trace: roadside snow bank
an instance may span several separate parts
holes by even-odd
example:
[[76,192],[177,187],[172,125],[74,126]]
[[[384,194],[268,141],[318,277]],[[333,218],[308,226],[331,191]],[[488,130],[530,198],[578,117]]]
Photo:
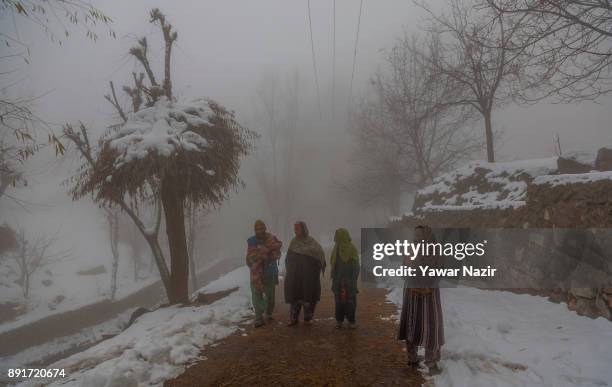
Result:
[[238,324],[251,314],[250,308],[248,268],[242,267],[231,272],[212,282],[199,291],[211,293],[238,287],[238,290],[212,304],[198,307],[174,307],[162,308],[142,316],[130,327],[120,334],[89,349],[52,364],[47,368],[65,368],[68,378],[54,382],[50,386],[84,386],[99,387],[112,385],[149,386],[161,385],[165,380],[181,375],[188,363],[199,358],[201,349],[231,334],[238,329]]
[[[612,383],[612,323],[602,318],[594,320],[574,314],[563,305],[551,303],[544,298],[496,291],[485,291],[469,288],[441,289],[446,344],[442,349],[442,374],[432,378],[436,386],[605,386]],[[401,309],[402,289],[398,287],[389,292],[388,299]]]

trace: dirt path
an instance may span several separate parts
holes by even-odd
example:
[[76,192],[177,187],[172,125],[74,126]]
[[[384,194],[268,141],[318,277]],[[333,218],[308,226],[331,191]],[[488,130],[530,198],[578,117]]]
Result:
[[207,359],[196,363],[176,379],[165,382],[165,386],[365,386],[419,386],[424,382],[419,373],[405,366],[406,359],[400,342],[396,340],[396,326],[394,322],[386,319],[395,312],[395,307],[385,302],[386,291],[382,289],[363,289],[358,297],[357,318],[358,326],[357,330],[336,330],[333,315],[333,301],[329,287],[325,283],[322,299],[316,310],[314,324],[310,326],[299,325],[294,327],[286,327],[288,308],[282,297],[282,291],[277,291],[277,308],[274,321],[261,328],[246,327],[246,335],[241,332],[231,336],[203,352]]

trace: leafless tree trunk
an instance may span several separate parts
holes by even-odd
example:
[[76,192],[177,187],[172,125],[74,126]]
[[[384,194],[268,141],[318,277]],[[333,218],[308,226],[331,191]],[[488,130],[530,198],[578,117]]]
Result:
[[115,300],[117,289],[117,279],[119,259],[118,243],[119,239],[119,212],[115,209],[106,209],[107,220],[109,228],[109,240],[111,248],[112,257],[113,257],[111,272],[111,277],[110,296],[111,302]]
[[188,203],[186,211],[187,213],[187,249],[189,261],[190,287],[192,292],[198,290],[197,275],[195,259],[195,250],[198,224],[197,217],[197,209],[190,203]]
[[166,228],[171,258],[171,274],[170,278],[171,286],[171,291],[169,300],[171,304],[182,303],[188,303],[189,299],[188,286],[188,280],[189,266],[186,239],[184,208],[185,198],[183,193],[178,190],[173,176],[166,176],[162,182],[161,193],[161,201],[163,206],[166,222]]
[[485,131],[486,147],[488,162],[495,162],[495,155],[493,139],[492,118],[492,111],[485,111],[484,116]]

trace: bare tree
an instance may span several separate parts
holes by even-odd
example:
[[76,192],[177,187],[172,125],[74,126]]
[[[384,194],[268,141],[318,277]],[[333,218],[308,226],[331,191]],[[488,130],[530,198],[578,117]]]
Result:
[[[165,45],[164,66],[164,82],[160,85],[157,81],[147,56],[148,43],[144,37],[130,52],[142,65],[149,78],[149,85],[145,86],[140,75],[134,75],[136,88],[140,87],[146,100],[144,108],[126,115],[127,120],[111,128],[110,134],[101,141],[99,152],[75,182],[73,196],[77,198],[94,193],[94,200],[106,206],[119,206],[125,211],[125,198],[130,198],[134,205],[141,203],[161,203],[164,212],[171,266],[167,290],[170,303],[188,303],[189,263],[185,222],[185,203],[204,207],[217,206],[227,199],[229,192],[243,183],[238,176],[241,157],[249,153],[254,133],[238,124],[233,113],[212,100],[204,99],[181,104],[173,98],[170,75],[171,48],[178,36],[159,9],[153,9],[150,14],[150,22],[160,27]],[[167,279],[165,262],[159,260],[158,265],[165,284]],[[137,98],[138,93],[131,89],[125,92]],[[106,99],[117,102],[111,87],[111,95]],[[115,132],[111,129],[119,127],[123,129]],[[143,229],[144,234],[151,234],[147,229]]]
[[54,245],[57,241],[57,235],[41,235],[32,239],[28,238],[24,230],[20,230],[17,234],[17,243],[18,247],[11,253],[9,253],[9,257],[15,265],[18,276],[17,282],[21,287],[24,299],[29,300],[32,276],[42,268],[60,261],[68,257],[69,255],[68,251],[62,251],[54,249]]
[[358,110],[352,114],[351,130],[358,147],[353,158],[356,174],[342,188],[349,193],[363,206],[383,198],[392,214],[398,212],[401,192],[421,187],[432,181],[435,176],[474,154],[482,145],[482,141],[472,128],[474,121],[474,111],[467,106],[455,104],[456,99],[464,93],[464,89],[450,78],[445,76],[430,65],[431,59],[440,55],[441,45],[436,34],[429,34],[423,39],[405,36],[397,41],[385,58],[386,67],[371,80],[371,96],[363,101]]
[[351,177],[338,185],[340,192],[360,207],[369,207],[376,204],[382,204],[386,211],[391,214],[397,214],[400,209],[400,198],[402,190],[411,188],[410,184],[415,173],[414,165],[404,162],[405,152],[401,145],[394,141],[395,137],[392,120],[386,109],[380,89],[373,87],[372,93],[374,97],[364,99],[355,111],[351,113],[350,128],[355,144],[355,151],[351,153]]
[[566,102],[585,100],[593,100],[612,91],[612,5],[611,1],[591,0],[485,0],[486,4],[505,19],[521,17],[523,21],[523,26],[515,38],[515,45],[529,49],[531,53],[526,62],[530,71],[522,80],[522,89],[519,95],[523,101],[532,102],[551,96],[557,97],[559,101]]
[[[20,185],[25,186],[27,182],[22,173],[20,164],[44,147],[53,147],[57,155],[63,154],[64,146],[58,137],[54,134],[50,124],[37,115],[33,107],[33,102],[45,95],[27,97],[10,95],[16,89],[20,91],[19,86],[23,80],[16,77],[19,68],[30,63],[30,49],[26,43],[20,40],[18,29],[24,24],[30,24],[40,28],[50,40],[61,45],[64,39],[68,39],[75,28],[79,29],[89,38],[95,42],[98,38],[96,26],[103,25],[107,26],[110,35],[114,37],[115,33],[110,29],[111,19],[100,10],[86,1],[78,0],[67,1],[61,0],[0,0],[0,16],[5,20],[11,20],[0,33],[3,49],[0,61],[3,70],[0,75],[0,198],[7,197],[16,201],[23,206],[22,201],[7,193],[8,187]],[[36,135],[39,130],[46,132],[45,138]]]
[[429,28],[430,33],[437,34],[440,47],[436,56],[423,55],[424,59],[428,60],[433,71],[447,77],[466,93],[457,97],[453,103],[470,106],[480,113],[484,121],[484,128],[488,162],[495,162],[493,119],[493,110],[502,104],[510,101],[513,95],[511,84],[517,80],[523,70],[521,62],[525,56],[525,48],[515,46],[514,42],[523,25],[524,16],[513,18],[504,18],[499,15],[492,15],[488,7],[479,8],[476,2],[471,0],[446,0],[446,10],[438,13],[431,10],[426,4],[420,4],[431,16]]
[[257,106],[258,117],[264,129],[262,138],[263,142],[257,155],[257,163],[255,175],[258,186],[263,194],[272,219],[271,223],[274,230],[284,229],[280,224],[287,225],[292,217],[291,208],[291,201],[298,189],[296,178],[295,152],[297,151],[295,138],[298,128],[300,116],[300,75],[296,72],[283,83],[276,74],[266,73],[259,81],[256,88]]

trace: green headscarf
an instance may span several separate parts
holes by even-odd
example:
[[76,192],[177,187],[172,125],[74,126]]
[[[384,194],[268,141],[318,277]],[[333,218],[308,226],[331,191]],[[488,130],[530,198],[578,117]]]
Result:
[[335,233],[334,240],[335,244],[331,254],[330,261],[332,269],[335,266],[336,256],[339,255],[342,262],[347,263],[351,260],[354,260],[358,262],[358,251],[352,242],[351,237],[347,229],[343,228],[338,228]]

